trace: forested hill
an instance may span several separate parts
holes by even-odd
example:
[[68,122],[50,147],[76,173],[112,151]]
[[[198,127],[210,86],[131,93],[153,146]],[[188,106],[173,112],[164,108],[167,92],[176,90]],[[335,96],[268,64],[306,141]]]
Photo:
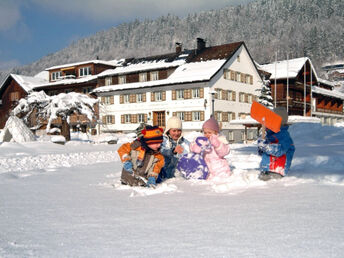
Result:
[[32,75],[50,66],[72,62],[99,58],[105,60],[136,56],[144,56],[175,51],[175,42],[183,42],[183,48],[196,48],[196,37],[201,37],[205,39],[208,46],[240,41],[245,41],[254,59],[260,63],[264,63],[274,61],[276,50],[278,59],[285,59],[288,52],[290,58],[298,57],[306,55],[311,58],[318,70],[323,63],[335,61],[344,60],[344,0],[258,0],[245,5],[229,6],[225,8],[192,14],[182,18],[170,15],[164,16],[154,20],[133,21],[129,23],[125,23],[105,31],[101,31],[91,36],[77,41],[62,50],[44,57],[30,65],[16,68],[13,72],[23,74]]

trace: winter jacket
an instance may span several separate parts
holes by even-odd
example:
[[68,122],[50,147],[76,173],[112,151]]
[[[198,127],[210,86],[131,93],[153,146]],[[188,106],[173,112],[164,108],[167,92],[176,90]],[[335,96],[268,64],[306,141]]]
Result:
[[134,173],[132,174],[127,171],[123,168],[121,178],[122,183],[127,184],[133,186],[141,185],[145,185],[145,181],[151,176],[157,178],[161,170],[164,165],[164,158],[162,154],[158,151],[154,151],[149,148],[138,139],[131,143],[126,143],[121,146],[117,151],[119,155],[122,162],[128,161],[132,161]]
[[267,129],[266,140],[258,139],[258,152],[262,155],[262,159],[260,165],[260,170],[265,172],[268,171],[278,173],[284,176],[288,173],[292,160],[295,150],[294,144],[292,140],[288,131],[288,126],[282,126],[280,131],[277,133]]
[[[224,157],[229,154],[230,149],[227,141],[224,136],[218,136],[218,138],[221,142],[219,146],[216,149],[213,145],[210,151],[204,153],[204,159],[208,167],[209,171],[209,175],[207,179],[211,179],[215,177],[226,176],[231,175],[231,173],[229,165],[227,161]],[[190,151],[197,153],[200,153],[200,149],[195,142],[194,142],[190,144]]]
[[[183,137],[180,138],[176,141],[172,139],[167,135],[164,135],[164,139],[162,144],[161,147],[161,152],[163,155],[165,160],[165,164],[159,176],[161,176],[161,179],[174,177],[177,164],[180,157],[189,152],[189,141],[187,140]],[[184,149],[183,153],[179,154],[178,153],[174,153],[174,150],[177,145],[181,145]]]

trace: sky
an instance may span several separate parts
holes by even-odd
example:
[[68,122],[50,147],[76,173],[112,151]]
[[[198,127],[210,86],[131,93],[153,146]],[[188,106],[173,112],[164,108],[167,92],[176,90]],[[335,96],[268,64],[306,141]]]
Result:
[[74,41],[94,34],[99,31],[108,29],[117,25],[137,19],[141,20],[147,18],[154,19],[158,17],[170,14],[176,15],[182,17],[190,13],[221,8],[230,5],[244,4],[253,0],[176,0],[172,1],[158,0],[60,0],[0,0],[0,70],[5,70],[17,66],[29,64],[47,55],[58,51],[66,47]]

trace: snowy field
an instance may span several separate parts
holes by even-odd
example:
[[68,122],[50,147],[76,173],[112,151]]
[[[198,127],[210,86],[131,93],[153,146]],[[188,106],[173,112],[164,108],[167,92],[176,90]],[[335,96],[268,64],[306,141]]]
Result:
[[[1,143],[0,148],[0,257],[313,257],[343,257],[344,245],[344,127],[322,127],[318,124],[299,123],[291,126],[290,131],[296,146],[295,156],[289,176],[279,181],[262,182],[257,179],[259,160],[255,144],[236,144],[231,146],[231,152],[228,156],[234,175],[226,180],[218,181],[187,181],[179,177],[167,181],[155,189],[135,188],[119,185],[121,165],[116,152],[121,143],[128,141],[130,137],[119,137],[119,143],[115,145],[85,140],[78,137],[62,146],[43,140],[27,143]],[[187,138],[192,139],[196,134],[190,134]]]

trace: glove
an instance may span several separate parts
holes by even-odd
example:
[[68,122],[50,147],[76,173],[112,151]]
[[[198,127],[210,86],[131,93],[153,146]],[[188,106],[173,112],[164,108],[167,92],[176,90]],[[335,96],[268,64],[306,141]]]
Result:
[[268,142],[267,141],[262,139],[258,139],[258,154],[261,156],[266,149],[268,145]]
[[123,168],[128,172],[131,174],[133,174],[133,165],[131,161],[127,161],[123,163]]
[[221,142],[218,138],[218,136],[216,135],[212,135],[210,138],[210,142],[214,148],[218,148],[220,146]]
[[153,189],[156,185],[156,181],[155,177],[152,176],[148,177],[147,186],[148,187],[153,187]]

